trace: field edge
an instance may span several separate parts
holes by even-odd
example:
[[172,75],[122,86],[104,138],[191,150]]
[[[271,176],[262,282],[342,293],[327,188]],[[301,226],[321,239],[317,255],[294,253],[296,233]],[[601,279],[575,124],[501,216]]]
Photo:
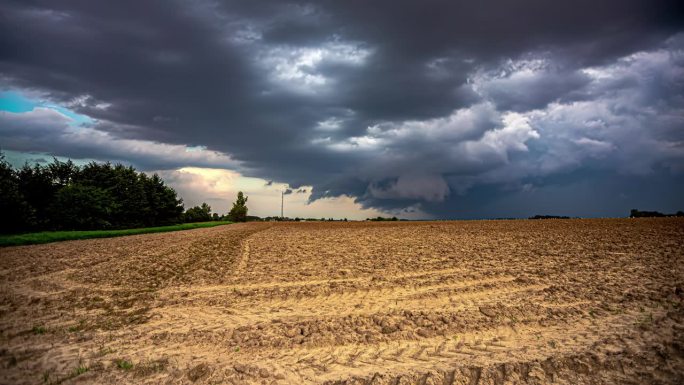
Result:
[[18,246],[50,243],[63,241],[102,238],[112,238],[133,235],[157,233],[179,231],[213,227],[232,224],[234,222],[226,221],[220,221],[218,222],[205,222],[189,223],[165,226],[127,229],[113,230],[62,231],[52,231],[18,234],[0,235],[0,247]]

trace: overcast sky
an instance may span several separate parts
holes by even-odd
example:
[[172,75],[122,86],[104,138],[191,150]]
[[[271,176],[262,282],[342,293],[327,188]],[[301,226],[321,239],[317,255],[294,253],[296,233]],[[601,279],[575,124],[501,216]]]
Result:
[[83,160],[120,161],[150,172],[158,172],[191,206],[205,201],[222,213],[239,189],[248,192],[251,214],[279,215],[281,190],[286,190],[286,215],[360,218],[390,214],[408,218],[495,218],[549,214],[579,216],[626,216],[631,208],[671,211],[684,210],[684,15],[682,1],[610,0],[536,1],[341,1],[292,2],[280,1],[0,1],[0,147],[12,163],[39,162],[54,156]]

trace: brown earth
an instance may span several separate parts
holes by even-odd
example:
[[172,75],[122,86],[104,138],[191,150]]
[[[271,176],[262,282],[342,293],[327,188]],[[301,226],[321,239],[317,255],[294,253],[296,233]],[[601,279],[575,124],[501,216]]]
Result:
[[0,384],[134,383],[157,384],[549,384],[684,384],[684,223],[683,219],[643,219],[364,223],[253,223],[177,232],[0,249]]

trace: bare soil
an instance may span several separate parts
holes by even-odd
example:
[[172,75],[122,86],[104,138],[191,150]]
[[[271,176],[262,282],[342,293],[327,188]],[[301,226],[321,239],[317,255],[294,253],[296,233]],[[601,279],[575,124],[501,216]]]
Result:
[[179,232],[67,242],[0,249],[0,384],[121,384],[549,384],[684,384],[684,219],[640,219],[363,223],[248,223]]

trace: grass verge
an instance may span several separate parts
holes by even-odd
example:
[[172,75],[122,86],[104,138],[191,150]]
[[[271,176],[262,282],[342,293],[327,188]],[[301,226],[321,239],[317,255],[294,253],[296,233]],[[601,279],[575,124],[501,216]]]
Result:
[[167,226],[114,230],[71,231],[54,231],[6,235],[0,235],[0,247],[47,243],[59,241],[115,237],[131,235],[185,230],[218,226],[233,223],[226,221],[219,221],[215,222],[210,222],[188,223]]

